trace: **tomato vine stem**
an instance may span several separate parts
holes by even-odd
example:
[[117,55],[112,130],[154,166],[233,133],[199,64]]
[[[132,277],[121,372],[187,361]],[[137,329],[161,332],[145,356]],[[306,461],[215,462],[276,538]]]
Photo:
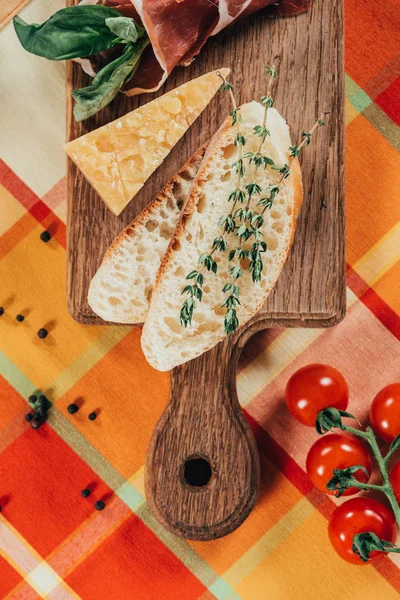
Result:
[[397,449],[394,444],[384,458],[381,452],[376,437],[371,427],[366,427],[365,431],[359,430],[339,422],[337,427],[355,436],[363,439],[368,442],[380,471],[382,479],[382,485],[377,485],[359,482],[356,480],[352,481],[351,486],[365,490],[375,490],[384,493],[388,499],[392,508],[397,524],[400,530],[400,507],[391,484],[388,471],[388,464]]

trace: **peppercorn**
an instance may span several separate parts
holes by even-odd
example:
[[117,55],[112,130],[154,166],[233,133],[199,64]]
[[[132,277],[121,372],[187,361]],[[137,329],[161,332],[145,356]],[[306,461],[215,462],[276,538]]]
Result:
[[41,415],[35,414],[31,422],[31,427],[34,429],[39,429],[42,423],[42,420],[40,416]]
[[37,399],[36,395],[30,395],[28,399],[31,404],[35,404],[37,400]]
[[32,414],[30,413],[29,413],[25,415],[25,419],[27,422],[31,422],[33,419],[34,418]]
[[101,500],[100,500],[95,503],[95,507],[97,511],[102,511],[105,507],[105,503]]
[[95,413],[94,411],[92,412],[88,415],[88,419],[92,421],[94,421],[97,417],[96,411]]
[[81,491],[81,495],[83,498],[87,498],[90,494],[91,493],[89,489],[86,488]]
[[0,315],[1,317],[4,313],[4,308],[2,307],[0,307]]
[[73,403],[71,403],[67,408],[68,413],[72,415],[78,412],[79,408],[77,404]]
[[48,333],[48,332],[45,328],[41,328],[37,333],[38,337],[41,339],[45,339],[47,337]]
[[17,314],[16,316],[16,320],[19,322],[23,322],[25,317],[21,314]]
[[51,239],[51,235],[50,232],[46,230],[47,231],[43,231],[40,235],[40,239],[44,242],[46,243]]

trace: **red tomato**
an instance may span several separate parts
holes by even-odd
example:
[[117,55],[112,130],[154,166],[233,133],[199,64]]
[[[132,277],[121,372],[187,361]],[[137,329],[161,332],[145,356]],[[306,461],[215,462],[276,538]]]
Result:
[[285,394],[288,407],[293,416],[302,424],[314,427],[319,411],[328,407],[334,407],[341,410],[346,410],[348,402],[348,387],[346,382],[341,373],[331,366],[322,364],[312,364],[301,368],[292,375],[287,384]]
[[[317,440],[310,449],[306,461],[306,467],[308,475],[316,487],[325,492],[331,495],[335,495],[335,491],[329,491],[325,488],[328,482],[333,476],[333,469],[344,469],[351,466],[360,465],[365,467],[370,475],[372,468],[371,458],[367,449],[361,441],[354,437],[337,433],[325,435]],[[366,483],[369,479],[363,471],[359,470],[353,476],[360,482]],[[354,487],[346,490],[342,495],[351,495],[359,492],[360,490]]]
[[[352,547],[354,536],[359,533],[368,532],[373,532],[381,539],[389,542],[394,543],[397,535],[397,528],[394,516],[388,508],[372,498],[354,498],[345,502],[335,510],[329,522],[328,531],[331,542],[337,554],[347,562],[359,565],[364,564],[361,560],[359,556],[354,553]],[[380,554],[380,552],[371,552],[371,558]]]
[[372,427],[377,435],[383,440],[391,443],[400,432],[400,381],[389,385],[384,388],[377,394],[372,403],[370,410],[370,420]]
[[390,474],[390,482],[393,488],[394,492],[394,493],[399,504],[400,504],[400,461],[398,461],[393,468]]

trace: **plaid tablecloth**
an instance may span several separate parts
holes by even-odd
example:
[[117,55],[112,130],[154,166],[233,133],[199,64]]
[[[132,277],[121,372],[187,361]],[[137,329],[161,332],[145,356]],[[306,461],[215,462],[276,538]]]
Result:
[[[98,600],[187,600],[198,599],[289,600],[339,597],[344,600],[397,600],[400,589],[400,558],[381,558],[374,566],[356,567],[344,563],[331,551],[327,535],[327,520],[336,502],[314,488],[305,474],[305,455],[316,434],[289,419],[282,397],[286,380],[296,368],[313,361],[326,362],[340,369],[350,383],[351,411],[365,418],[373,395],[383,386],[400,378],[400,223],[399,104],[400,30],[398,1],[346,0],[347,249],[348,271],[348,314],[341,324],[330,330],[272,330],[255,337],[243,354],[238,380],[241,403],[257,435],[262,461],[262,491],[256,507],[244,524],[227,538],[207,543],[190,543],[170,535],[154,519],[144,500],[143,467],[148,440],[168,397],[168,375],[156,372],[147,365],[140,350],[140,329],[123,327],[83,327],[67,315],[65,293],[65,215],[66,211],[65,158],[61,147],[65,134],[65,90],[64,65],[46,62],[21,51],[10,23],[0,31],[1,72],[0,77],[0,305],[6,309],[0,320],[0,597],[15,600],[40,598]],[[48,423],[36,432],[24,420],[29,395],[42,390],[54,404]],[[33,0],[21,13],[28,21],[39,22],[64,4],[62,0]],[[45,245],[39,237],[44,228],[52,231],[53,239]],[[51,331],[44,341],[35,335],[42,326]],[[103,499],[107,506],[101,513],[94,509],[94,501]],[[65,409],[73,401],[81,407],[73,416]],[[79,493],[87,486],[93,493],[85,500]],[[100,414],[95,422],[86,418],[93,409]],[[26,316],[22,324],[16,321],[17,312]],[[12,2],[8,0],[6,14],[12,12]]]

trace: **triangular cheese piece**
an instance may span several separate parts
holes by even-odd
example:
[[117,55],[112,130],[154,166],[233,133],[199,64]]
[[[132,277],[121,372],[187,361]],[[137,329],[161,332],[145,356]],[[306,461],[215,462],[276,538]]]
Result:
[[[72,141],[65,145],[65,151],[95,189],[108,207],[115,215],[119,215],[143,186],[146,180],[157,168],[210,101],[222,84],[216,70],[190,81],[112,122]],[[221,69],[220,73],[226,78],[229,73],[229,69]]]

